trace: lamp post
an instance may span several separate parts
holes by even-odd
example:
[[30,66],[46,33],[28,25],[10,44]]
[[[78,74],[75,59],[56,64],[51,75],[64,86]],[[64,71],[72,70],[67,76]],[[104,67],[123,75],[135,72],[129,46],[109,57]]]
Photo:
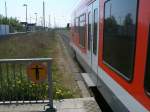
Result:
[[[7,5],[5,0],[5,15],[7,21]],[[8,24],[9,26],[9,24],[10,23],[5,23],[5,35],[7,33],[6,29],[6,25]]]
[[26,33],[27,31],[27,26],[28,22],[27,17],[27,4],[24,4],[22,5],[26,7]]
[[43,25],[45,31],[45,4],[44,0],[43,1]]
[[32,22],[31,21],[32,17],[30,15],[30,25]]
[[5,0],[5,16],[7,19],[7,4]]
[[36,21],[35,19],[36,26],[37,24],[37,13],[33,13],[35,14]]

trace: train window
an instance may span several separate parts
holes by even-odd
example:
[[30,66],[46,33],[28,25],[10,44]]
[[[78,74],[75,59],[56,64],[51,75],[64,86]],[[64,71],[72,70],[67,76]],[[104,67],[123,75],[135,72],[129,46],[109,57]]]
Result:
[[98,30],[98,9],[95,9],[94,12],[94,26],[93,39],[93,52],[96,56],[97,52],[97,44]]
[[146,70],[145,74],[146,72],[145,76],[146,74],[145,79],[145,88],[149,95],[150,95],[150,26],[149,28],[149,34],[148,43],[147,56]]
[[91,29],[92,21],[92,17],[91,12],[89,12],[88,17],[88,49],[90,52],[91,48],[91,41],[90,43],[91,39]]
[[103,49],[103,60],[104,64],[105,64],[120,75],[121,76],[127,80],[131,80],[133,76],[134,61],[135,47],[136,32],[137,12],[137,5],[138,0],[111,0],[105,2],[105,10],[104,15],[105,13],[104,26],[104,30]]
[[85,14],[84,14],[80,16],[79,21],[80,21],[79,24],[79,30],[80,40],[79,41],[81,46],[84,47],[85,47],[85,35],[86,31],[85,33],[86,28],[85,24],[86,20],[85,22],[86,17],[85,19]]

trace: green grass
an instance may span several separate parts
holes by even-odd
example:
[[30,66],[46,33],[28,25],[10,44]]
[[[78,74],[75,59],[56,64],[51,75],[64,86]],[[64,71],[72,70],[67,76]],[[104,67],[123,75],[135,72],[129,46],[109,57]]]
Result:
[[[57,58],[57,54],[59,51],[58,47],[57,47],[59,43],[54,31],[50,31],[52,32],[43,32],[31,33],[20,36],[12,36],[11,38],[5,39],[1,39],[0,42],[0,58],[29,58]],[[23,100],[21,99],[28,100],[38,100],[47,99],[48,97],[48,86],[47,82],[46,82],[42,84],[35,84],[28,80],[25,69],[26,65],[22,65],[22,72],[20,72],[20,67],[19,65],[15,65],[15,77],[13,77],[13,73],[14,68],[10,65],[3,65],[2,70],[0,70],[0,99],[1,101],[5,99],[6,100],[10,100],[8,99],[15,100]],[[70,88],[72,88],[76,88],[72,86],[70,87],[71,83],[61,79],[65,78],[64,77],[64,76],[59,69],[58,64],[55,59],[53,62],[52,68],[53,80],[53,93],[54,99],[63,99],[68,98],[79,97],[81,96],[79,92],[79,90],[74,90]],[[67,85],[69,86],[68,87],[66,86],[63,85]],[[73,80],[70,76],[70,79]]]

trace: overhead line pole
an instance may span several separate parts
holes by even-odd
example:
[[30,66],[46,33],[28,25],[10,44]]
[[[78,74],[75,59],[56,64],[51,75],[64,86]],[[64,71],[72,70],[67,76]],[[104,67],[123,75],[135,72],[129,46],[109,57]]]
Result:
[[56,19],[54,14],[54,28],[56,28]]
[[5,15],[7,19],[7,4],[5,0]]
[[27,26],[28,22],[27,15],[27,4],[22,5],[26,7],[26,33],[27,31]]
[[110,4],[110,18],[112,15],[112,4]]
[[44,30],[45,28],[45,2],[43,0],[43,20]]
[[26,23],[28,23],[28,19],[27,18],[28,18],[27,11],[27,5],[26,3]]
[[49,28],[51,28],[51,15],[49,15]]
[[34,13],[36,18],[35,17],[35,22],[37,26],[37,13]]
[[[5,0],[5,15],[7,21],[7,5]],[[6,26],[7,22],[6,21],[5,28],[5,35],[6,33]]]

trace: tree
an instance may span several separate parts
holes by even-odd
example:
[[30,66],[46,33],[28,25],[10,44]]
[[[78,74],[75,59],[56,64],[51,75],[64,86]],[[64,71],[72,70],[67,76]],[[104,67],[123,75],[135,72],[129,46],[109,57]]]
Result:
[[10,25],[8,26],[10,26],[10,30],[11,32],[18,31],[22,31],[23,30],[23,26],[22,25],[17,19],[18,18],[11,18],[13,17],[8,18],[4,17],[1,15],[0,16],[0,24]]
[[129,36],[133,33],[133,29],[134,23],[133,25],[132,15],[129,13],[128,13],[125,18],[124,23],[123,21],[124,26],[124,30],[126,35]]
[[105,20],[106,25],[105,23],[106,30],[107,32],[115,34],[118,30],[118,25],[116,20],[115,17],[112,16],[108,18]]

